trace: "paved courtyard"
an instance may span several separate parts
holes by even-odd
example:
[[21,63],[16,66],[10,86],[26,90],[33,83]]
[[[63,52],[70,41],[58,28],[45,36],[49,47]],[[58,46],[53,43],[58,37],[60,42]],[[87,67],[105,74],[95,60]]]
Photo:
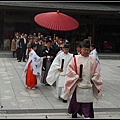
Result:
[[[12,58],[10,53],[4,55],[0,52],[0,105],[3,106],[0,111],[0,119],[9,119],[20,118],[18,119],[27,118],[36,118],[43,119],[47,118],[52,119],[69,119],[72,117],[67,112],[69,101],[67,103],[63,103],[62,101],[56,98],[56,91],[55,86],[45,86],[38,80],[37,88],[34,90],[30,90],[25,88],[25,78],[22,74],[24,67],[26,63],[24,62],[19,62],[15,59],[17,58]],[[108,118],[113,119],[120,118],[120,74],[120,60],[118,59],[114,60],[106,59],[100,59],[101,63],[101,69],[102,67],[101,73],[104,85],[103,88],[103,97],[97,101],[98,100],[94,100],[95,119],[96,118],[106,119]]]

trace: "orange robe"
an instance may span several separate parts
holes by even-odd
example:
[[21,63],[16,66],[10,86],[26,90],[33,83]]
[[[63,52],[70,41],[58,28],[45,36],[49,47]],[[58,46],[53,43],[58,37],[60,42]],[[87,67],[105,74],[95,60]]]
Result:
[[26,74],[26,84],[27,86],[32,88],[36,86],[34,85],[37,85],[37,79],[35,74],[34,76],[32,69],[31,71],[30,66],[32,61],[30,61],[29,65],[28,63],[28,68]]

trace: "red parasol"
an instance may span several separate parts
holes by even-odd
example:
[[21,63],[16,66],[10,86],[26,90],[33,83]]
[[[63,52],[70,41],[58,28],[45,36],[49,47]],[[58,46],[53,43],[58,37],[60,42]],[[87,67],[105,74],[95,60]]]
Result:
[[79,25],[79,23],[73,18],[69,16],[59,12],[59,10],[56,11],[58,12],[51,12],[43,13],[39,14],[34,17],[34,21],[39,25],[48,29],[59,31],[68,31],[76,29]]

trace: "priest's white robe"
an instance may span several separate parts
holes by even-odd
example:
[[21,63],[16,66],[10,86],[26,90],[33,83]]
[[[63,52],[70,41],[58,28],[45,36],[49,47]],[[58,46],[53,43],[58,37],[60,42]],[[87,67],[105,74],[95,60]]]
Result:
[[[64,86],[65,80],[66,69],[70,61],[73,57],[73,54],[70,53],[66,54],[63,52],[61,53],[55,57],[55,58],[52,63],[48,72],[47,78],[46,79],[47,83],[51,85],[56,81],[57,96],[59,99],[61,93],[57,93],[60,92],[62,91],[58,89],[61,88],[65,87]],[[61,72],[57,69],[61,68],[62,60],[63,59],[64,59],[63,72]]]

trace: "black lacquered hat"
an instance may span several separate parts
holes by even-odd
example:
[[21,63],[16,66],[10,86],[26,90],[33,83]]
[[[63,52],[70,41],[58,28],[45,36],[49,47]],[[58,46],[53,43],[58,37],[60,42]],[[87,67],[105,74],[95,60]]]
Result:
[[69,48],[70,46],[70,44],[64,44],[63,48]]
[[82,47],[86,48],[90,48],[90,41],[88,39],[84,39],[82,45]]

